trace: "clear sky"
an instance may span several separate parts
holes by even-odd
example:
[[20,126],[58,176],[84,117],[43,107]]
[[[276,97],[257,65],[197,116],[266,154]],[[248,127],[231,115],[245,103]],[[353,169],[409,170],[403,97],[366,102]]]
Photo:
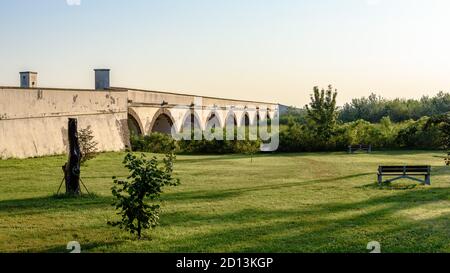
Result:
[[39,85],[45,87],[94,88],[93,68],[112,68],[112,85],[116,86],[275,102],[291,105],[302,106],[307,103],[313,86],[325,87],[332,83],[339,91],[339,103],[375,92],[385,97],[420,97],[450,90],[450,0],[445,0],[80,0],[0,0],[0,85],[15,86],[19,84],[18,71],[31,70],[39,72]]

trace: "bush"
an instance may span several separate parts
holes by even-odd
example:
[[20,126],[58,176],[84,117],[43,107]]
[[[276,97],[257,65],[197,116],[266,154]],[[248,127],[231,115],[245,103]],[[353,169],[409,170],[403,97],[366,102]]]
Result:
[[158,133],[153,133],[147,136],[132,136],[131,141],[133,151],[156,153],[165,153],[169,152],[195,154],[231,154],[236,153],[253,154],[259,151],[261,143],[260,139],[254,141],[248,140],[236,140],[238,132],[235,132],[235,140],[226,140],[226,132],[224,129],[223,136],[224,140],[216,140],[218,139],[208,140],[202,137],[202,140],[183,140],[177,141],[173,139],[171,135],[169,135]]
[[247,154],[251,153],[252,154],[256,153],[260,151],[261,141],[259,140],[254,141],[246,140],[204,140],[183,140],[179,142],[180,148],[181,153],[202,154]]
[[382,148],[399,149],[407,148],[412,149],[442,149],[445,138],[438,125],[431,126],[427,126],[429,118],[425,117],[417,121],[412,120],[400,123],[392,123],[389,117],[383,117],[380,122],[375,124],[362,120],[346,123],[336,125],[329,139],[327,140],[316,138],[314,133],[305,125],[297,123],[292,120],[285,126],[281,126],[279,151],[284,152],[293,152],[334,151],[342,151],[346,150],[348,145],[366,144],[370,144],[375,148],[384,149]]
[[140,136],[132,135],[130,140],[133,151],[145,152],[154,153],[174,153],[178,152],[179,148],[176,141],[170,135],[161,133],[153,133],[146,136]]
[[[156,227],[159,221],[160,206],[158,202],[164,186],[175,186],[179,184],[179,180],[172,177],[173,169],[173,162],[175,158],[173,154],[168,153],[163,161],[164,167],[159,167],[160,163],[155,156],[148,160],[143,153],[140,158],[128,152],[123,162],[130,172],[128,180],[120,180],[113,177],[115,185],[112,188],[112,194],[115,199],[113,204],[119,212],[116,214],[121,215],[122,219],[116,222],[108,222],[109,225],[116,226],[128,231],[133,234],[137,233],[139,240],[143,230]],[[151,205],[147,203],[146,199],[153,203]]]
[[400,130],[396,139],[396,143],[399,147],[404,148],[436,149],[442,148],[442,139],[443,137],[441,132],[437,126],[427,126],[429,118],[425,117],[417,121],[409,121],[407,125],[404,129]]
[[78,132],[80,148],[82,156],[81,159],[81,163],[83,164],[90,160],[94,159],[98,154],[98,150],[97,147],[98,143],[94,140],[93,132],[90,125],[86,128],[82,129]]

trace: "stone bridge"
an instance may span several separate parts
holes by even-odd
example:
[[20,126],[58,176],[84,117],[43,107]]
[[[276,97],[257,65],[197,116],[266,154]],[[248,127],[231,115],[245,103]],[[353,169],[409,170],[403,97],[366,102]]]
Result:
[[128,89],[128,117],[130,130],[136,134],[147,134],[153,132],[171,133],[172,126],[177,133],[181,133],[184,129],[193,127],[202,131],[206,130],[213,127],[218,128],[223,128],[230,126],[241,127],[255,125],[263,120],[274,119],[277,115],[278,105],[266,103],[251,101],[234,100],[208,97],[199,97],[195,96],[160,92]]
[[129,147],[129,138],[131,133],[145,135],[155,132],[170,133],[174,131],[178,134],[188,128],[198,129],[203,131],[209,128],[222,128],[250,126],[262,121],[277,118],[279,109],[279,104],[198,96],[156,91],[109,87],[109,70],[96,70],[95,84],[96,88],[91,90],[81,89],[41,88],[37,83],[37,73],[31,72],[22,72],[20,80],[21,87],[0,87],[0,158],[21,158],[61,154],[65,154],[68,148],[67,133],[67,118],[77,118],[80,128],[91,128],[100,151],[121,151]]

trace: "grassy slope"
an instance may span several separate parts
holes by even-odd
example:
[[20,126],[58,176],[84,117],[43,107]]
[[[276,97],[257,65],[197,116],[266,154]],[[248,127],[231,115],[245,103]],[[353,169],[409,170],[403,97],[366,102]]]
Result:
[[[179,156],[176,165],[177,176],[182,179],[182,185],[171,189],[164,194],[162,224],[156,230],[146,233],[147,239],[136,241],[126,233],[106,225],[107,220],[113,219],[114,211],[111,205],[110,188],[112,184],[111,175],[126,176],[127,172],[120,166],[124,154],[117,153],[104,154],[90,163],[83,171],[83,177],[91,192],[95,192],[99,197],[74,200],[60,200],[50,197],[57,190],[62,174],[60,166],[64,163],[64,157],[0,161],[0,252],[63,252],[68,241],[76,240],[81,243],[83,251],[98,252],[328,252],[366,252],[367,242],[375,240],[381,242],[383,252],[450,252],[450,168],[444,166],[439,153],[427,152],[382,152],[369,155],[325,154],[306,154],[259,156],[251,163],[249,157],[237,156]],[[410,188],[415,183],[404,181],[394,183],[395,187],[380,189],[375,186],[377,165],[382,164],[433,164],[432,187],[419,186]]]

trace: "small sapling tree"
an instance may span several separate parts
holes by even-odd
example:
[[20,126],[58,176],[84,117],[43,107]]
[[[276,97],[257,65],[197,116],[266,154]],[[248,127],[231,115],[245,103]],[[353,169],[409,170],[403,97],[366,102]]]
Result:
[[120,180],[114,177],[114,185],[112,188],[112,193],[115,199],[113,204],[119,212],[116,214],[121,215],[122,219],[116,222],[108,222],[108,225],[117,226],[133,234],[137,233],[139,240],[143,230],[156,227],[159,221],[160,205],[158,201],[165,186],[175,186],[179,185],[179,180],[173,177],[173,163],[175,159],[175,155],[171,153],[166,154],[162,162],[155,157],[149,159],[143,154],[139,157],[129,153],[125,156],[124,163],[125,167],[131,172],[127,180]]
[[98,153],[98,151],[97,147],[98,143],[94,140],[93,131],[91,130],[91,126],[88,126],[88,127],[84,129],[80,129],[80,131],[78,132],[80,147],[82,154],[81,163],[86,163],[87,161],[92,159],[96,157]]

